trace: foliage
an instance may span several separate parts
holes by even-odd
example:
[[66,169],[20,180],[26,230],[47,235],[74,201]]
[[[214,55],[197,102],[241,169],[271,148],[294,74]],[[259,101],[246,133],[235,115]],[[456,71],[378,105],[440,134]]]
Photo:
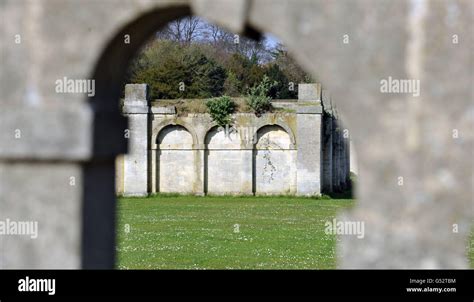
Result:
[[133,83],[146,83],[150,85],[152,94],[151,97],[155,99],[196,98],[204,98],[220,96],[223,92],[226,75],[225,69],[213,60],[207,57],[201,48],[197,45],[182,45],[178,43],[170,41],[160,41],[154,43],[143,51],[135,61],[132,67],[131,77],[130,81]]
[[249,89],[247,98],[247,102],[248,106],[252,109],[257,116],[258,116],[271,109],[271,101],[272,97],[268,96],[271,88],[277,85],[277,82],[271,82],[268,76],[264,75],[262,81],[258,84]]
[[264,66],[257,64],[250,59],[243,55],[239,53],[232,53],[228,59],[222,62],[223,66],[228,72],[228,77],[231,73],[235,77],[236,81],[236,89],[239,93],[240,96],[246,93],[250,87],[252,87],[259,83],[262,79],[264,74]]
[[270,88],[269,92],[269,96],[275,99],[292,99],[297,97],[297,83],[293,83],[292,90],[290,90],[290,82],[285,74],[280,67],[276,64],[272,64],[267,70],[265,74],[266,74],[271,81],[277,83],[276,85]]
[[227,96],[222,96],[222,97],[211,99],[206,102],[206,104],[208,111],[212,118],[219,126],[224,127],[231,123],[231,115],[235,109],[235,104],[231,98]]
[[205,98],[218,97],[223,95],[240,96],[247,94],[250,88],[257,86],[261,83],[265,74],[273,82],[279,83],[271,87],[268,96],[278,99],[297,98],[297,84],[312,80],[289,56],[286,50],[281,44],[267,43],[266,36],[262,41],[256,42],[240,36],[239,43],[233,34],[213,25],[209,24],[198,18],[185,18],[173,22],[156,34],[155,39],[146,45],[132,63],[124,83],[147,83],[151,87],[151,99],[176,99]]
[[231,71],[229,71],[227,75],[227,77],[224,83],[224,93],[227,95],[234,97],[240,96],[240,91],[239,89],[240,83],[235,74]]
[[274,58],[273,63],[279,66],[282,71],[287,77],[289,81],[297,83],[304,83],[313,82],[314,80],[296,63],[288,53],[288,52],[282,44],[278,44],[272,54],[273,58]]

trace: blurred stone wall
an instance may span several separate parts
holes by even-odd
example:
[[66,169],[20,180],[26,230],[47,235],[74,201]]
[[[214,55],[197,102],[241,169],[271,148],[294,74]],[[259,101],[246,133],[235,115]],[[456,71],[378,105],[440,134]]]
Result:
[[[93,1],[61,0],[0,0],[0,105],[0,219],[39,221],[39,237],[34,240],[22,237],[0,236],[0,268],[114,268],[115,230],[114,158],[127,150],[126,119],[120,116],[118,102],[127,62],[153,32],[170,20],[193,13],[237,32],[255,36],[255,32],[269,32],[280,38],[299,63],[329,89],[357,150],[359,176],[356,208],[339,219],[365,222],[365,237],[344,236],[340,246],[341,268],[459,268],[467,266],[466,247],[473,216],[473,39],[473,1],[465,0],[402,1],[374,0],[348,1],[230,0],[164,1],[140,0]],[[65,79],[95,80],[95,94],[61,92],[56,87]],[[409,80],[413,87],[396,88],[395,83]]]

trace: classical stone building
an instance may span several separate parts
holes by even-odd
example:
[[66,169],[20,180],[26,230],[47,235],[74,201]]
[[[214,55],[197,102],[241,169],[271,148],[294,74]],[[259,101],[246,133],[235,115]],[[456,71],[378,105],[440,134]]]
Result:
[[233,123],[224,129],[218,126],[207,113],[178,113],[175,106],[165,105],[163,101],[149,101],[147,84],[126,84],[123,112],[129,119],[130,125],[124,135],[129,139],[130,153],[117,159],[117,193],[127,195],[144,195],[152,193],[219,194],[254,194],[258,195],[273,194],[316,195],[326,192],[341,191],[349,188],[349,138],[337,121],[337,115],[327,94],[322,92],[320,84],[299,84],[299,100],[274,100],[273,107],[283,109],[257,116],[253,113],[237,113],[232,116]]

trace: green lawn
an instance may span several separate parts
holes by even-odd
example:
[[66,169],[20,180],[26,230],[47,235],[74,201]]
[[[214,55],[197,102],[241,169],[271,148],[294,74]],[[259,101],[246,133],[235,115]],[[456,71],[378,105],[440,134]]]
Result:
[[324,223],[334,218],[337,212],[349,207],[354,203],[352,199],[319,199],[288,197],[226,197],[209,196],[205,197],[185,196],[157,196],[146,198],[120,198],[118,209],[118,268],[123,269],[309,269],[327,269],[336,267],[335,252],[336,236],[324,234]]
[[[327,269],[336,268],[335,250],[336,236],[324,234],[324,223],[334,218],[337,213],[355,204],[353,199],[317,199],[290,197],[226,197],[165,196],[161,195],[147,198],[120,198],[118,208],[118,268],[123,269],[313,269]],[[468,251],[471,268],[474,268],[474,233]]]

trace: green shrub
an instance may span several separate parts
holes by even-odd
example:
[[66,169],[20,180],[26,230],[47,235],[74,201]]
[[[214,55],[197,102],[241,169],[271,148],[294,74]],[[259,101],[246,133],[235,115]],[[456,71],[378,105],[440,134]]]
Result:
[[206,104],[208,111],[212,118],[219,126],[224,127],[231,123],[231,115],[235,109],[235,104],[233,100],[228,96],[222,96],[222,97],[211,99],[206,102]]
[[208,56],[204,48],[197,44],[185,45],[172,41],[168,41],[156,40],[145,48],[132,63],[128,81],[132,83],[145,83],[149,84],[152,99],[204,98],[216,97],[222,95],[224,90],[224,84],[227,76],[226,71],[218,62]]
[[250,87],[247,98],[247,104],[255,113],[258,116],[271,109],[271,101],[272,99],[269,94],[271,88],[277,85],[277,82],[271,82],[268,76],[264,75],[262,81],[258,85],[254,85],[251,89]]

